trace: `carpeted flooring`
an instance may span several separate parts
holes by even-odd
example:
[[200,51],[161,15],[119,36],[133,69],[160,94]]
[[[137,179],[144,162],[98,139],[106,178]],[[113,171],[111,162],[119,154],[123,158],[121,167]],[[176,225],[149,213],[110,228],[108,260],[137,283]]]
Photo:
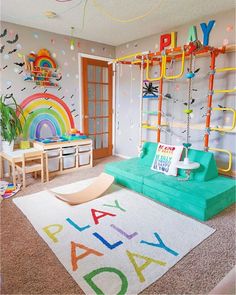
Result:
[[[50,249],[33,228],[21,212],[13,203],[10,198],[1,202],[1,294],[84,294],[80,288],[67,272]],[[194,249],[185,257],[172,268],[162,277],[142,292],[142,294],[208,294],[213,287],[232,269],[236,261],[236,251],[235,239],[236,235],[235,212],[235,206],[232,206],[206,223],[217,231],[201,244]],[[115,156],[95,162],[95,167],[81,170],[73,173],[57,176],[48,183],[41,184],[39,180],[27,179],[27,187],[16,195],[18,196],[24,196],[50,188],[97,176],[103,170],[104,164],[110,161],[121,160]]]

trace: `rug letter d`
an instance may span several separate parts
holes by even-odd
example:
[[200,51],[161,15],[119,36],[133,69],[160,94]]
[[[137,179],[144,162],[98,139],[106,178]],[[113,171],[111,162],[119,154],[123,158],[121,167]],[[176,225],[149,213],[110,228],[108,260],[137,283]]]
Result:
[[119,295],[125,295],[128,287],[128,281],[125,275],[119,270],[115,268],[109,267],[104,267],[102,268],[96,269],[84,276],[85,281],[87,282],[90,287],[94,290],[97,295],[105,295],[105,294],[92,280],[95,276],[105,272],[109,272],[117,274],[121,281],[121,286],[120,291],[116,294]]

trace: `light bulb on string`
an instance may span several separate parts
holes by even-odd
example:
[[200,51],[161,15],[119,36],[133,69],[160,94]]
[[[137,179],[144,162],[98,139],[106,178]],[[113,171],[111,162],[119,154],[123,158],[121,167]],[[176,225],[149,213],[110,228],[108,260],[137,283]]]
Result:
[[73,51],[75,48],[75,43],[74,39],[71,39],[70,42],[70,49]]
[[74,27],[71,27],[71,34],[70,45],[70,49],[73,51],[75,48],[75,41],[73,37],[74,35]]

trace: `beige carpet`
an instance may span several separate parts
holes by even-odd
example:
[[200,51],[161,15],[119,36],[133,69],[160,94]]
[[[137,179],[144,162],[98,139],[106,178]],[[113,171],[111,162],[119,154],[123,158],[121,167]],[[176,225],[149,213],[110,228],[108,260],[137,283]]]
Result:
[[[1,278],[2,287],[1,294],[84,294],[79,287],[66,271],[53,253],[33,228],[21,212],[10,200],[4,200],[1,204]],[[235,229],[235,207],[231,206],[216,217],[205,223],[217,230],[214,234],[192,251],[171,269],[160,279],[142,292],[142,294],[206,294],[232,269],[236,262]],[[24,190],[17,194],[17,196],[23,196],[54,187],[93,177],[98,175],[103,171],[103,167],[106,162],[119,160],[119,158],[112,157],[97,162],[95,167],[91,169],[84,169],[74,173],[57,176],[47,184],[43,184],[33,179],[27,179],[28,186]]]

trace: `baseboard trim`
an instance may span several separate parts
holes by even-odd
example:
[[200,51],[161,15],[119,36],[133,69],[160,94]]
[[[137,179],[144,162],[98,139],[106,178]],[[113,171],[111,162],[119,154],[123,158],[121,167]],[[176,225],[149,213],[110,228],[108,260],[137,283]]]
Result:
[[219,171],[220,176],[221,175],[228,176],[232,178],[236,178],[236,171],[231,171],[233,170],[227,172]]
[[126,159],[129,159],[133,157],[131,157],[120,154],[115,153],[112,155]]

